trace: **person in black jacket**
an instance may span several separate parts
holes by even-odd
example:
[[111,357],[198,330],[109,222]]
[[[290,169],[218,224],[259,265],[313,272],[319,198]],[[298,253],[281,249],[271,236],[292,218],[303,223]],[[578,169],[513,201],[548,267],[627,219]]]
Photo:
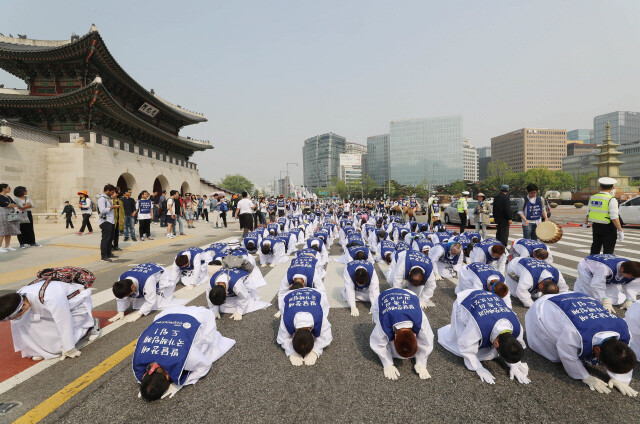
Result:
[[509,231],[509,226],[512,222],[511,218],[512,218],[510,202],[510,198],[507,194],[509,190],[509,185],[501,185],[501,192],[494,198],[493,205],[493,214],[497,229],[496,236],[497,239],[506,246],[508,245]]
[[66,220],[66,226],[67,230],[70,226],[73,230],[74,226],[72,220],[72,214],[75,218],[77,216],[75,210],[73,206],[69,204],[69,201],[65,201],[65,205],[61,213],[61,215],[65,214]]

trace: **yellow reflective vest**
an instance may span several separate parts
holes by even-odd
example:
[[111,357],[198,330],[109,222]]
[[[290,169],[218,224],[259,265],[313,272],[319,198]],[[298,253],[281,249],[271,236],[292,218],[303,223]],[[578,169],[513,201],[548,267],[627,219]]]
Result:
[[590,197],[589,202],[589,214],[588,216],[590,221],[596,223],[607,224],[611,223],[611,220],[609,212],[609,204],[613,196],[608,193],[601,192]]

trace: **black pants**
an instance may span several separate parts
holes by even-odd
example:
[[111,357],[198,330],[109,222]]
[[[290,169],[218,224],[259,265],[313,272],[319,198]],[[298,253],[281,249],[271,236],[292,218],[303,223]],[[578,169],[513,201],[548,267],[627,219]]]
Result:
[[73,229],[74,227],[71,216],[67,216],[66,219],[66,228],[72,227],[71,228]]
[[118,228],[118,225],[114,225],[113,228],[112,241],[113,249],[118,248],[119,238],[120,232]]
[[114,231],[115,225],[108,222],[105,222],[100,225],[101,231],[101,241],[100,246],[101,252],[101,256],[103,259],[109,257],[111,253],[112,243],[112,239]]
[[226,212],[222,212],[221,211],[220,216],[223,222],[225,228],[227,227]]
[[285,211],[283,210],[278,210],[278,217],[284,217],[285,215]]
[[202,211],[202,215],[203,219],[207,220],[205,221],[208,222],[209,222],[208,214],[208,212],[209,214],[208,209],[203,209]]
[[27,215],[29,219],[29,223],[20,223],[20,229],[21,233],[17,237],[20,244],[23,245],[23,244],[30,245],[36,244],[34,231],[33,224],[33,219],[31,211],[27,211]]
[[139,220],[139,234],[141,238],[145,236],[150,237],[150,231],[151,219],[143,219]]
[[509,230],[509,222],[507,221],[497,221],[496,224],[497,229],[496,233],[496,237],[504,246],[508,246]]
[[87,228],[88,232],[93,232],[93,230],[90,221],[91,214],[83,214],[83,219],[81,227],[79,231],[81,233],[83,233],[85,229],[85,227]]
[[467,216],[465,212],[461,213],[459,212],[460,225],[460,229],[459,233],[461,234],[465,231],[467,223]]
[[614,251],[617,239],[617,231],[613,223],[606,224],[592,223],[592,229],[593,239],[591,247],[590,254],[599,254],[602,248],[604,254],[614,254]]
[[197,208],[197,212],[195,216],[195,219],[198,220],[200,216],[201,216],[203,211],[202,208]]

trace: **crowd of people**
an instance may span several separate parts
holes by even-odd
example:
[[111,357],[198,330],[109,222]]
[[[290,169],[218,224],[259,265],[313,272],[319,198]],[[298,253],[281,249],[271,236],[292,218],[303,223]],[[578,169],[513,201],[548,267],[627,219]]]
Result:
[[33,216],[31,210],[34,206],[34,203],[28,194],[27,188],[23,186],[16,186],[13,191],[13,197],[11,194],[11,187],[5,183],[0,183],[0,253],[5,253],[18,250],[10,245],[12,236],[17,236],[20,249],[25,249],[31,247],[42,247],[36,241],[33,222]]
[[[640,350],[640,305],[636,298],[640,287],[640,262],[611,254],[592,254],[579,261],[577,279],[572,292],[554,263],[550,247],[535,238],[535,224],[546,216],[532,185],[522,210],[523,236],[509,244],[475,231],[456,231],[441,225],[437,198],[430,199],[427,223],[414,220],[418,202],[413,198],[396,201],[286,199],[282,197],[252,201],[246,192],[231,208],[244,232],[237,244],[213,243],[208,248],[192,247],[178,252],[170,268],[153,263],[141,264],[123,273],[112,286],[118,305],[118,313],[109,320],[132,322],[158,308],[163,310],[139,338],[133,358],[133,370],[140,387],[140,396],[149,401],[174,396],[183,386],[196,383],[236,342],[221,335],[215,321],[225,313],[238,322],[247,314],[270,306],[259,298],[257,289],[267,284],[259,267],[287,266],[277,294],[279,327],[276,340],[293,366],[314,366],[333,340],[325,278],[337,278],[325,271],[333,244],[339,245],[341,253],[335,260],[344,264],[342,295],[353,316],[359,316],[358,302],[370,302],[373,325],[369,346],[379,357],[385,378],[395,380],[400,376],[393,359],[415,359],[414,368],[419,379],[432,378],[426,366],[436,336],[424,311],[436,306],[432,300],[439,280],[447,279],[456,285],[451,322],[437,330],[437,341],[443,348],[462,358],[464,365],[486,383],[494,385],[496,378],[481,362],[498,358],[505,363],[510,378],[529,385],[529,367],[523,360],[526,345],[549,361],[561,363],[569,376],[604,394],[615,388],[628,397],[638,395],[629,385]],[[12,293],[0,297],[0,320],[11,320],[15,350],[35,360],[60,356],[72,358],[81,355],[75,344],[84,337],[94,340],[100,336],[99,323],[93,319],[87,293],[77,284],[89,281],[69,276],[72,271],[86,276],[87,271],[64,269]],[[131,191],[119,198],[115,186],[107,185],[97,202],[107,255],[110,248],[119,209],[142,221],[154,219],[153,203],[146,192],[127,209]],[[179,214],[188,224],[199,213],[197,196],[183,202],[173,190],[167,199],[165,222],[169,232]],[[180,282],[187,291],[204,284],[207,307],[187,307],[172,295]],[[43,336],[55,322],[60,309],[68,309],[74,319],[66,320],[59,339]],[[590,374],[585,364],[603,366],[608,376],[608,383]],[[511,308],[514,300],[528,308],[523,325]],[[20,319],[30,312],[53,318],[36,321]],[[458,202],[460,214],[469,215],[464,192]],[[391,288],[381,291],[376,265]],[[615,306],[627,311],[624,319],[618,316]],[[481,204],[479,214],[492,213]],[[255,215],[264,225],[255,225]],[[127,234],[133,238],[130,221]],[[590,219],[603,217],[592,213]]]

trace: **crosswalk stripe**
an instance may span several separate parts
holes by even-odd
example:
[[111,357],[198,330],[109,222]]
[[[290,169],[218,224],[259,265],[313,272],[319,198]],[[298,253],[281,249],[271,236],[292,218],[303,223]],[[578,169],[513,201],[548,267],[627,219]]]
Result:
[[343,273],[345,268],[345,264],[334,261],[330,261],[327,265],[326,274],[324,282],[328,300],[331,308],[343,308],[348,307],[347,303],[344,300],[342,294],[342,290],[344,286]]
[[[637,254],[638,252],[633,250],[620,248],[616,247],[615,251],[616,255],[619,251]],[[631,260],[632,261],[640,261],[640,259],[626,255],[618,255],[619,256],[623,256],[627,259]],[[587,254],[587,257],[590,253],[590,249],[578,249],[578,251],[583,252]]]
[[[556,257],[566,259],[574,262],[578,262],[583,259],[582,257],[578,257],[573,255],[566,254],[558,251],[558,249],[553,249],[552,252],[553,257]],[[511,238],[508,240],[512,241],[516,240]],[[584,247],[581,244],[580,247]]]
[[[590,244],[592,240],[591,236],[587,237],[579,236],[580,237],[569,236],[563,235],[562,239],[568,239],[576,241],[588,242]],[[625,233],[625,240],[621,241],[616,242],[622,244],[640,245],[640,241],[632,241]]]

